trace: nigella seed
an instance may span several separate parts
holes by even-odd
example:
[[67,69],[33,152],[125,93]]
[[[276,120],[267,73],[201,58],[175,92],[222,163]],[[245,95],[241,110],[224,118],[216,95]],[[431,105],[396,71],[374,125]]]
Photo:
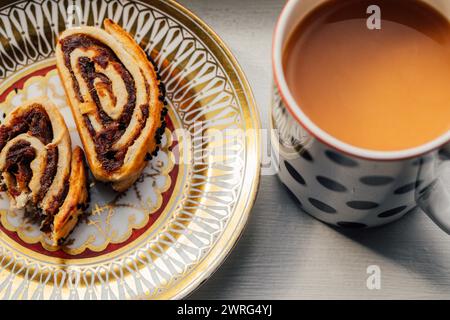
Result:
[[153,156],[157,156],[159,149],[158,145],[152,153]]
[[156,77],[156,78],[158,81],[161,80],[161,77],[158,73]]
[[155,62],[149,53],[146,52],[146,56],[149,61],[150,61],[154,68],[155,72],[159,71],[158,70],[158,67],[157,67]]
[[167,106],[168,104],[168,103],[165,99],[163,102],[164,106]]
[[81,203],[77,204],[77,209],[79,210],[86,211],[88,209],[89,205],[86,203]]
[[152,155],[149,153],[147,153],[145,157],[145,161],[151,161],[152,159]]
[[166,91],[165,87],[163,83],[160,83],[159,86],[160,92],[161,90],[161,95],[162,95],[164,96],[166,92]]
[[146,52],[147,59],[154,65],[155,65],[155,63],[153,59],[150,54]]
[[159,101],[164,102],[165,98],[164,96],[160,96],[158,97]]
[[3,113],[3,118],[6,118],[6,113]]

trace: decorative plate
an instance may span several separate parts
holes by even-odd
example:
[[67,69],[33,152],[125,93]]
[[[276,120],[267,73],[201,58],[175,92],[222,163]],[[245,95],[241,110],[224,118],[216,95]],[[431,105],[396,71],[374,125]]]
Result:
[[0,0],[0,120],[24,100],[46,95],[59,107],[71,132],[73,146],[80,142],[55,66],[54,51],[56,36],[68,26],[79,25],[99,26],[107,16],[122,25],[155,60],[167,89],[169,108],[167,127],[158,156],[152,160],[137,183],[125,193],[117,194],[107,185],[93,182],[90,186],[91,198],[90,215],[82,221],[62,248],[53,247],[40,233],[37,226],[25,221],[22,213],[9,210],[9,203],[4,193],[0,201],[0,299],[99,299],[182,298],[210,276],[231,250],[245,226],[258,187],[260,150],[259,119],[249,85],[233,56],[216,34],[198,18],[178,4],[171,1],[84,0],[72,1],[40,0],[5,3]]

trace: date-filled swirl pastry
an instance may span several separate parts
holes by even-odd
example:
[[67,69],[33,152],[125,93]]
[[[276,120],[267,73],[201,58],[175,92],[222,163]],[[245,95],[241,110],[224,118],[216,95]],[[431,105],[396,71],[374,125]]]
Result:
[[118,191],[124,191],[134,183],[140,175],[146,164],[149,154],[154,153],[157,148],[157,138],[161,121],[161,112],[163,108],[163,87],[159,81],[153,65],[140,47],[128,33],[108,18],[104,23],[105,30],[95,27],[80,27],[67,30],[60,35],[56,49],[57,65],[87,157],[89,165],[96,179],[106,182],[111,182],[114,189]]
[[11,207],[17,209],[26,209],[27,213],[32,215],[34,220],[41,221],[41,230],[49,234],[56,243],[67,236],[75,226],[88,201],[88,193],[86,183],[86,172],[84,166],[84,158],[82,150],[78,147],[72,153],[70,136],[63,118],[56,107],[48,101],[42,100],[35,100],[26,103],[13,110],[6,118],[4,124],[0,126],[0,179],[2,191],[6,191],[11,201]]

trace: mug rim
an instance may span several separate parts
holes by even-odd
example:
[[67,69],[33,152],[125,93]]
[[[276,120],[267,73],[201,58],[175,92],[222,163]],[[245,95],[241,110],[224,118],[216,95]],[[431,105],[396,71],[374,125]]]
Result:
[[345,154],[355,157],[370,160],[393,161],[398,160],[402,160],[419,157],[441,148],[450,142],[450,130],[435,139],[416,147],[395,151],[381,151],[373,150],[357,147],[339,140],[323,130],[310,119],[302,110],[293,97],[290,91],[286,81],[283,69],[282,60],[283,44],[282,37],[287,31],[287,21],[295,6],[302,2],[302,0],[288,0],[284,6],[280,14],[276,23],[272,41],[272,65],[274,80],[279,92],[280,96],[289,112],[298,123],[312,136],[324,144]]

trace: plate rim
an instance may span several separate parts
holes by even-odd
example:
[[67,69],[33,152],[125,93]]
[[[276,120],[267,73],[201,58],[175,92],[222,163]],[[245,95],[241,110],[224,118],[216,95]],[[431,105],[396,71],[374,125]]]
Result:
[[[237,245],[245,230],[248,224],[251,212],[256,200],[261,180],[261,155],[262,151],[261,144],[261,136],[259,131],[262,127],[259,111],[252,89],[246,76],[241,66],[232,52],[222,39],[205,21],[200,18],[192,11],[174,0],[166,0],[168,4],[190,17],[196,23],[215,41],[236,71],[236,75],[240,79],[247,98],[247,107],[252,113],[256,131],[255,140],[256,157],[255,161],[256,163],[252,185],[250,189],[250,193],[247,197],[247,203],[241,215],[243,220],[236,227],[237,229],[233,232],[227,244],[222,248],[221,252],[215,253],[218,249],[218,243],[215,244],[211,250],[200,263],[196,264],[194,268],[199,270],[179,281],[176,285],[156,296],[156,299],[172,299],[176,300],[186,298],[208,281],[226,260]],[[217,258],[215,261],[202,271],[201,266],[205,265],[213,255]],[[223,232],[219,240],[223,238]],[[192,277],[191,281],[187,281]]]

